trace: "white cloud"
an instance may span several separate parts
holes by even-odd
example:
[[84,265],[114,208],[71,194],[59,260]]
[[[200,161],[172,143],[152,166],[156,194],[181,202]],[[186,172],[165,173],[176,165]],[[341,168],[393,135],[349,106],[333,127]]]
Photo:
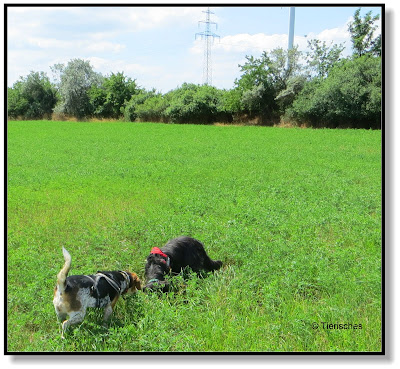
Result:
[[[14,44],[23,43],[27,36],[34,38],[40,38],[40,45],[45,45],[44,38],[50,38],[48,44],[52,44],[55,35],[48,36],[49,26],[56,32],[61,32],[53,25],[59,20],[60,26],[66,27],[69,20],[69,28],[67,33],[63,33],[64,37],[72,38],[78,34],[82,37],[105,41],[109,41],[114,38],[133,32],[158,29],[168,25],[174,25],[178,28],[184,25],[197,23],[201,9],[196,7],[117,7],[113,8],[107,7],[72,7],[42,7],[38,8],[26,7],[13,7],[8,9],[8,38]],[[86,29],[82,28],[86,24]]]
[[350,47],[350,34],[348,31],[348,23],[353,18],[349,18],[348,22],[340,27],[329,29],[324,30],[317,34],[311,32],[307,35],[307,39],[311,40],[315,38],[325,42],[329,45],[332,41],[333,44],[345,44],[346,47]]
[[8,22],[7,32],[8,40],[8,44],[9,48],[14,48],[23,47],[26,43],[26,37],[32,35],[39,34],[42,29],[42,25],[41,25],[40,21],[30,19],[25,22]]
[[[115,23],[119,33],[144,31],[157,29],[169,25],[176,25],[176,27],[193,23],[196,24],[199,19],[199,14],[202,8],[192,7],[172,7],[168,6],[164,7],[147,6],[145,7],[104,8],[97,8],[93,15],[97,22]],[[92,10],[88,9],[88,13]]]
[[[262,33],[256,34],[243,34],[229,35],[214,41],[212,48],[216,53],[237,53],[260,54],[264,51],[269,51],[279,47],[286,48],[288,43],[288,38],[287,34],[276,34],[270,35]],[[305,36],[295,36],[294,44],[299,46],[299,50],[303,51],[307,49],[307,41],[316,38],[322,41],[326,41],[328,45],[332,42],[337,44],[344,43],[349,44],[350,36],[347,30],[347,24],[340,27],[331,29],[327,29],[317,34],[313,33],[312,32]],[[204,41],[199,39],[194,41],[193,45],[190,49],[191,53],[199,55],[203,53],[204,47]]]
[[84,47],[87,51],[92,52],[109,52],[118,53],[124,49],[126,48],[126,46],[122,44],[109,42],[108,41],[98,42],[93,42],[89,41],[89,44],[84,43]]
[[197,20],[200,9],[184,7],[186,8],[164,7],[147,7],[145,8],[136,8],[129,10],[128,15],[129,22],[134,29],[145,30],[156,28],[178,22],[192,22]]
[[[15,64],[9,64],[8,75],[8,85],[12,84],[22,74],[27,74],[31,70],[46,70],[56,62],[67,63],[70,59],[79,57],[92,60],[105,71],[109,72],[119,70],[128,73],[146,73],[150,68],[157,74],[157,66],[150,67],[141,61],[141,64],[129,62],[129,58],[149,56],[157,52],[151,44],[132,49],[131,45],[136,43],[131,33],[137,32],[163,29],[167,26],[178,28],[192,24],[196,25],[202,9],[197,7],[92,7],[12,7],[8,8],[8,54]],[[115,61],[116,55],[122,56]]]
[[[48,66],[46,58],[43,58],[43,53],[39,51],[33,51],[29,52],[29,63],[23,63],[26,59],[27,54],[25,50],[16,50],[8,52],[7,56],[8,72],[8,78],[13,82],[20,78],[19,77],[28,75],[32,70],[37,71],[41,71]],[[38,66],[42,67],[39,70]]]
[[124,75],[137,80],[138,85],[150,89],[152,88],[161,89],[166,92],[168,89],[168,83],[166,83],[166,78],[168,74],[165,67],[158,65],[152,65],[148,64],[146,65],[138,63],[134,63],[121,59],[114,59],[114,60],[107,58],[95,57],[84,58],[82,59],[88,60],[96,72],[99,72],[105,76],[109,75],[112,73],[123,72]]
[[[217,52],[234,53],[240,53],[252,51],[253,52],[261,52],[264,50],[272,49],[282,44],[282,40],[287,39],[287,35],[268,35],[261,33],[252,35],[246,34],[227,35],[219,40],[215,39],[211,48]],[[204,49],[204,41],[200,39],[196,39],[190,51],[192,54],[202,54]]]
[[99,41],[95,42],[90,40],[83,40],[73,41],[61,40],[53,38],[35,37],[28,37],[27,41],[30,45],[35,46],[41,49],[50,49],[54,51],[58,49],[67,50],[73,50],[78,53],[82,50],[85,50],[85,52],[110,52],[117,53],[124,49],[126,45],[111,42],[107,41]]
[[287,43],[287,36],[283,34],[278,34],[268,35],[261,33],[252,35],[246,34],[240,34],[232,36],[227,36],[221,39],[221,43],[215,43],[216,49],[221,49],[221,50],[230,52],[231,51],[237,52],[256,51],[261,52],[265,50],[270,50],[283,45]]
[[162,67],[158,67],[153,65],[143,65],[143,64],[127,62],[126,60],[114,60],[96,57],[83,58],[89,60],[91,64],[97,72],[100,72],[104,74],[108,74],[112,72],[125,72],[125,74],[130,75],[130,74],[134,75],[152,73],[157,74],[162,71]]

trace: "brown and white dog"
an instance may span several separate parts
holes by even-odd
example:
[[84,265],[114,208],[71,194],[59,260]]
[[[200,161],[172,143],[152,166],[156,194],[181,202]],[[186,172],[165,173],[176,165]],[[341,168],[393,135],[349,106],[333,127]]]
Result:
[[[124,294],[131,293],[141,289],[141,283],[136,274],[124,271],[109,271],[99,272],[94,275],[75,275],[67,277],[69,271],[71,266],[71,256],[67,250],[63,248],[63,254],[65,262],[63,267],[57,276],[57,284],[55,289],[53,302],[58,319],[62,322],[62,338],[68,326],[82,322],[85,316],[87,307],[93,307],[104,308],[104,323],[107,322],[119,297]],[[70,317],[66,320],[67,315]]]

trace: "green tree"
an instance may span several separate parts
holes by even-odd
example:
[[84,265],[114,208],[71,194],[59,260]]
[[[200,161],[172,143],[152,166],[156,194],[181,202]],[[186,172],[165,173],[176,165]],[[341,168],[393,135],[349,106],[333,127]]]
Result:
[[61,64],[53,65],[52,71],[59,74],[58,92],[60,97],[60,100],[55,109],[55,112],[62,113],[74,116],[78,118],[82,118],[92,114],[92,107],[88,92],[93,85],[101,85],[103,77],[98,73],[94,72],[92,67],[89,62],[81,59],[73,59],[65,66]]
[[329,70],[339,61],[344,48],[343,44],[337,45],[331,43],[329,47],[324,40],[322,43],[321,40],[313,39],[308,42],[308,47],[311,51],[306,51],[306,59],[307,65],[311,75],[316,76],[320,78],[325,78],[328,74]]
[[138,89],[135,81],[128,77],[124,76],[123,72],[119,72],[116,74],[112,73],[109,77],[105,77],[100,84],[95,84],[91,86],[88,92],[89,99],[91,106],[92,112],[96,117],[111,118],[119,118],[124,112],[125,104],[130,100],[132,96],[138,93]]
[[157,93],[152,96],[148,97],[143,103],[136,106],[136,113],[138,118],[142,121],[158,122],[162,122],[166,121],[166,114],[165,112],[169,104],[168,99],[161,94],[162,93]]
[[284,112],[286,108],[292,104],[297,95],[301,92],[304,87],[306,83],[306,77],[303,75],[300,75],[289,78],[286,84],[286,88],[279,93],[275,99],[278,103],[280,107],[281,112]]
[[106,92],[106,96],[104,106],[104,111],[109,112],[109,116],[113,118],[117,118],[121,115],[123,106],[124,106],[125,102],[130,100],[131,96],[138,92],[136,81],[128,77],[124,76],[123,71],[122,73],[118,72],[117,74],[112,73],[109,77],[105,79],[103,85]]
[[100,118],[110,117],[111,113],[105,109],[105,105],[107,93],[102,82],[101,84],[93,84],[89,89],[87,93],[89,98],[90,109],[91,115]]
[[215,87],[207,85],[198,85],[185,83],[180,87],[170,92],[165,96],[168,100],[168,106],[165,111],[165,114],[169,121],[176,123],[191,123],[208,124],[217,121],[224,113],[221,101],[223,93]]
[[122,107],[122,111],[125,121],[135,121],[138,117],[138,113],[137,111],[139,106],[145,103],[146,100],[150,98],[155,96],[156,94],[155,90],[146,91],[145,89],[138,89],[135,94],[131,96],[130,100],[125,103],[123,109]]
[[264,122],[278,119],[281,112],[280,106],[276,99],[278,95],[288,87],[288,81],[292,78],[298,75],[301,71],[301,67],[299,61],[301,54],[296,47],[289,51],[287,51],[281,48],[277,48],[268,53],[264,51],[259,59],[252,56],[246,56],[247,61],[244,65],[240,65],[242,74],[240,78],[235,81],[236,87],[241,96],[241,113],[249,114],[252,116],[260,116]]
[[381,127],[381,58],[365,55],[355,59],[345,59],[334,65],[326,79],[312,79],[299,94],[287,114],[300,123],[306,123],[315,127],[332,127],[372,128],[377,129]]
[[29,102],[24,98],[22,94],[23,83],[20,79],[20,81],[15,82],[13,86],[8,88],[7,98],[8,102],[8,106],[7,113],[8,117],[12,119],[23,119],[26,111],[29,109]]
[[380,19],[379,15],[372,16],[372,11],[369,11],[363,18],[360,16],[361,8],[360,8],[355,11],[354,20],[348,24],[348,29],[351,35],[351,39],[353,44],[353,52],[355,56],[361,56],[367,54],[372,54],[376,56],[381,56],[381,36],[380,34],[375,37],[374,38],[374,34],[378,27],[379,26],[375,23]]
[[222,91],[221,102],[221,111],[223,111],[224,112],[226,116],[226,120],[231,121],[233,120],[233,116],[235,115],[242,110],[241,97],[242,96],[241,92],[238,87],[236,87],[231,89]]
[[51,84],[49,79],[44,72],[34,72],[32,71],[26,78],[21,77],[20,80],[15,83],[11,89],[8,89],[8,115],[11,117],[21,117],[25,119],[42,119],[45,117],[50,118],[54,107],[56,103],[56,90]]

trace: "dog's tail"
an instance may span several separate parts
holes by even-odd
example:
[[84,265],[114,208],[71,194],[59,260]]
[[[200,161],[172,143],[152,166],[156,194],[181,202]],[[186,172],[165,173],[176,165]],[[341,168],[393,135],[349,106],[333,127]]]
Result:
[[66,284],[65,284],[67,276],[71,266],[71,257],[68,251],[63,247],[63,249],[62,250],[65,262],[63,267],[60,271],[57,276],[57,284],[59,291],[60,295],[64,292]]
[[222,266],[222,262],[219,260],[212,260],[211,258],[207,257],[205,261],[205,268],[210,271],[212,271],[220,269]]

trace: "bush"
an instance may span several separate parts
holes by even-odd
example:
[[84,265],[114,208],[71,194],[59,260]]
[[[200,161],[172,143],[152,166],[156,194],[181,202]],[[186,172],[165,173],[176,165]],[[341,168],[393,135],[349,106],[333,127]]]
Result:
[[9,118],[36,119],[50,118],[54,107],[56,103],[56,93],[55,89],[51,84],[48,78],[44,72],[32,72],[26,77],[21,79],[14,84],[12,88],[8,88],[8,114]]
[[223,108],[222,103],[222,91],[214,87],[206,85],[201,86],[199,85],[184,83],[181,87],[170,92],[167,97],[170,101],[169,105],[165,112],[166,115],[169,120],[174,123],[190,123],[209,124],[220,120],[226,113]]
[[137,118],[136,107],[135,101],[132,99],[128,102],[127,102],[123,110],[124,120],[128,122],[134,122],[136,119]]
[[131,96],[130,100],[125,102],[125,106],[122,109],[123,116],[125,121],[131,122],[135,121],[138,117],[138,111],[137,113],[138,106],[142,105],[148,99],[153,96],[154,96],[155,92],[154,90],[150,91],[146,91],[143,89],[136,94]]
[[163,97],[160,93],[153,96],[148,97],[143,103],[136,106],[136,114],[138,118],[142,121],[165,122],[166,118],[165,111],[168,106],[167,98]]
[[24,116],[29,107],[29,102],[22,96],[21,91],[21,82],[16,82],[12,88],[8,88],[8,109],[7,113],[9,118],[14,119],[23,119]]
[[292,107],[287,110],[287,114],[298,122],[316,127],[326,127],[333,128],[342,127],[379,129],[381,125],[381,58],[368,55],[359,58],[343,60],[334,66],[326,79],[315,79],[307,84],[294,101]]

